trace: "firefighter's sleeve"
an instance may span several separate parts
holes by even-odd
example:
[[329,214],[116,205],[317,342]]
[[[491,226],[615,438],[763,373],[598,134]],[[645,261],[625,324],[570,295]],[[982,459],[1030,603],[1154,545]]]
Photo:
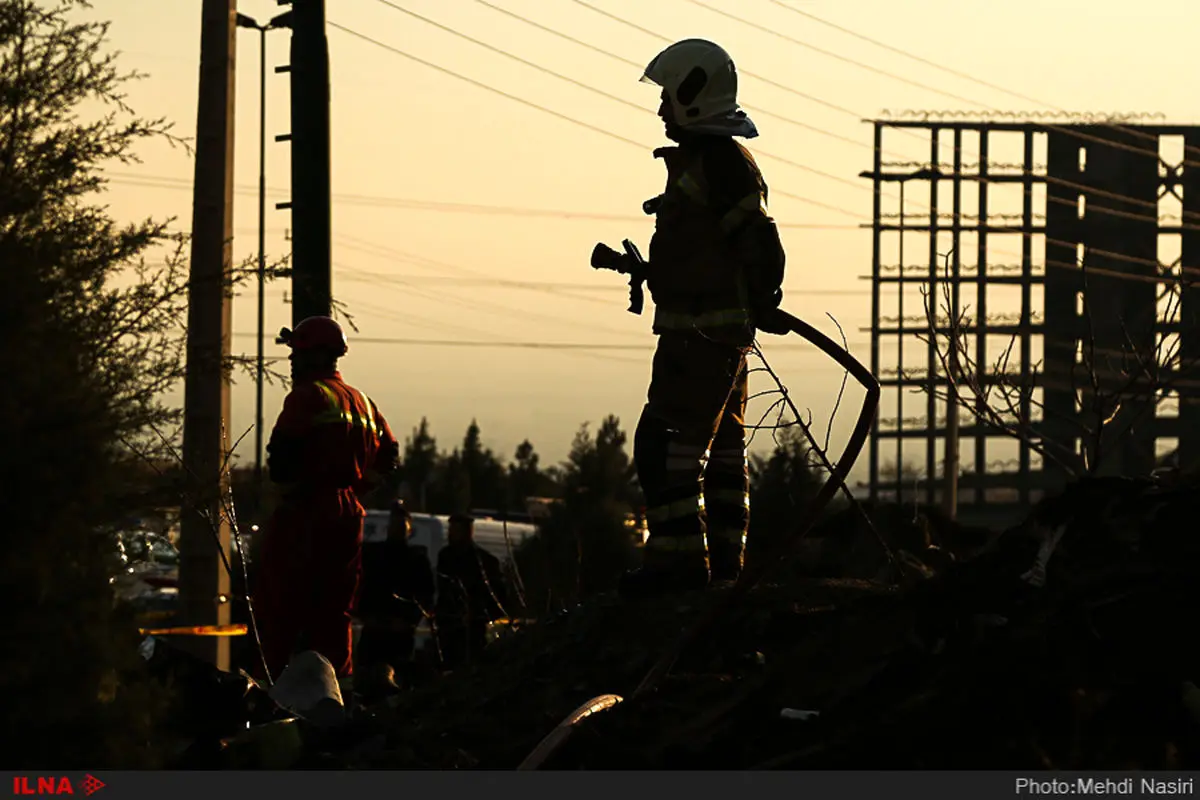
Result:
[[368,399],[367,404],[375,424],[376,438],[376,448],[371,460],[363,465],[364,473],[364,480],[360,490],[367,492],[373,491],[383,484],[387,476],[395,472],[399,465],[399,446],[386,420],[379,411],[374,402]]
[[324,398],[314,386],[306,384],[292,390],[285,398],[283,407],[274,427],[267,446],[267,466],[270,479],[277,483],[295,482],[300,476],[299,468],[304,456],[303,444],[312,427],[314,418],[324,409]]
[[373,468],[377,474],[382,475],[395,471],[399,465],[400,447],[388,423],[376,405],[371,401],[371,410],[374,416],[379,439],[379,447]]
[[712,188],[713,201],[720,214],[721,225],[744,272],[752,312],[756,321],[767,324],[772,314],[781,304],[786,259],[776,224],[766,211],[768,189],[751,155],[739,146],[736,154],[708,159],[706,166]]
[[735,247],[746,267],[746,280],[753,318],[757,327],[769,333],[786,333],[788,328],[779,326],[774,320],[774,315],[781,305],[783,297],[782,285],[785,266],[785,255],[775,222],[765,214],[748,220],[734,235]]

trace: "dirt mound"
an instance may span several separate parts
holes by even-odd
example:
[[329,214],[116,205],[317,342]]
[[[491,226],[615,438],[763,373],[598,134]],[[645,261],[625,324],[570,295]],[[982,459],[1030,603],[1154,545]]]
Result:
[[[227,675],[181,680],[180,664],[169,671],[181,685],[195,685],[197,700],[183,706],[202,716],[226,709],[205,726],[194,720],[178,732],[196,743],[188,750],[189,766],[268,765],[335,768],[516,769],[570,713],[598,695],[619,694],[624,701],[582,720],[556,748],[539,750],[542,769],[836,769],[1046,769],[1190,768],[1200,765],[1200,659],[1191,637],[1200,607],[1200,495],[1193,484],[1166,486],[1149,481],[1098,480],[1080,484],[1035,508],[1026,523],[983,543],[971,532],[967,551],[946,550],[947,536],[870,534],[905,544],[908,582],[901,587],[865,580],[805,578],[802,569],[780,569],[772,582],[739,597],[724,589],[634,603],[606,596],[513,633],[489,648],[479,663],[365,712],[357,709],[347,724],[326,730],[300,719],[284,723],[277,708],[248,709],[246,680]],[[649,671],[710,606],[729,600],[729,608],[676,659],[669,674],[650,691],[634,694]],[[843,551],[869,573],[881,562],[865,557],[867,536],[856,527],[860,543]],[[270,734],[271,744],[223,745],[239,729],[250,739]]]
[[[759,587],[737,604],[704,639],[684,653],[657,690],[633,699],[632,692],[665,648],[722,591],[639,603],[603,599],[522,631],[490,649],[484,662],[401,700],[376,716],[382,736],[371,749],[341,760],[348,767],[514,769],[565,716],[592,696],[615,692],[627,700],[580,723],[542,768],[1179,768],[1200,765],[1200,739],[1195,707],[1197,659],[1190,635],[1200,603],[1200,539],[1193,526],[1200,504],[1194,486],[1165,487],[1148,481],[1093,481],[1037,507],[1026,525],[997,538],[988,549],[904,590],[865,581],[799,580]],[[788,709],[820,712],[806,722]]]
[[[706,593],[628,604],[606,597],[497,642],[478,665],[449,676],[433,686],[407,696],[379,716],[388,731],[386,749],[362,760],[355,767],[513,768],[567,715],[587,699],[606,693],[630,695],[668,643],[710,603],[717,602],[721,589]],[[777,656],[820,625],[833,609],[845,604],[879,600],[893,594],[887,588],[863,582],[824,581],[801,586],[765,587],[728,615],[714,635],[682,657],[668,683],[687,685],[688,703],[699,707],[744,682],[758,679]]]

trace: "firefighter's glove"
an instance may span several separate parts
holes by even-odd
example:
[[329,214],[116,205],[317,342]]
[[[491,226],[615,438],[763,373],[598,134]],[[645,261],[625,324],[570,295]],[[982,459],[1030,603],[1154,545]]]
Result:
[[399,468],[400,455],[398,443],[393,441],[380,448],[378,459],[378,468],[380,472],[385,473],[391,472]]

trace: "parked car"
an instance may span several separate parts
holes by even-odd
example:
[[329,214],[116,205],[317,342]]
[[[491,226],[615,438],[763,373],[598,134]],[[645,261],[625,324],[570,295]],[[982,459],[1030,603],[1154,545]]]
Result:
[[[504,562],[510,560],[510,551],[514,551],[525,541],[537,534],[537,527],[533,524],[518,522],[505,522],[499,519],[479,518],[474,523],[475,543]],[[415,513],[412,516],[413,527],[412,544],[426,547],[432,564],[436,566],[437,555],[447,542],[446,535],[449,524],[449,516]],[[389,518],[389,511],[368,510],[364,524],[364,543],[382,542],[386,537]]]
[[146,530],[120,531],[114,536],[115,572],[110,578],[117,600],[131,604],[137,612],[140,620],[148,622],[168,618],[178,609],[178,581],[179,559],[178,549],[165,537]]

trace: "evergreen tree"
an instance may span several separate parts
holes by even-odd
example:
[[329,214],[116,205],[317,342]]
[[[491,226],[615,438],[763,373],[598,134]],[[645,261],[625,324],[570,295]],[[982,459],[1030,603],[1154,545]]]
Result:
[[[627,438],[617,417],[611,415],[602,421],[596,436],[592,435],[588,424],[584,423],[574,437],[569,455],[562,467],[563,500],[543,527],[541,540],[532,546],[525,560],[532,570],[547,571],[547,587],[529,588],[532,580],[525,576],[531,604],[540,596],[548,596],[561,602],[573,602],[593,594],[614,589],[621,574],[633,564],[635,552],[631,529],[625,525],[635,496],[631,483],[633,468],[625,447]],[[533,548],[539,550],[535,558]]]
[[0,627],[5,656],[0,665],[0,725],[7,762],[27,770],[134,768],[154,765],[154,722],[164,705],[143,678],[136,627],[115,608],[109,580],[115,553],[111,533],[146,495],[144,486],[131,486],[132,464],[157,464],[178,416],[161,399],[181,376],[187,276],[179,241],[159,268],[145,263],[158,245],[171,244],[165,221],[119,225],[98,193],[103,189],[102,167],[131,161],[137,142],[166,135],[167,125],[138,118],[125,104],[121,89],[126,80],[106,46],[106,24],[80,20],[88,5],[80,0],[0,0],[0,331],[6,387],[0,394],[0,474],[5,475],[0,510],[5,532],[0,550],[5,615]]
[[761,552],[789,533],[798,515],[819,490],[824,481],[812,465],[810,449],[807,439],[797,426],[781,429],[776,439],[776,446],[767,458],[754,454],[750,460],[751,500],[750,529],[747,542],[748,556]]
[[531,442],[527,438],[516,449],[513,461],[508,468],[508,489],[507,494],[508,508],[513,511],[523,511],[526,498],[533,497],[552,497],[557,495],[558,490],[553,474],[541,469],[539,456]]
[[505,503],[504,466],[491,450],[483,445],[480,428],[476,421],[472,420],[465,435],[459,458],[468,487],[468,507],[497,510]]
[[436,439],[431,433],[427,419],[424,417],[406,440],[402,460],[401,472],[410,497],[406,498],[412,503],[415,510],[421,512],[427,511],[429,489],[433,481],[439,458]]

